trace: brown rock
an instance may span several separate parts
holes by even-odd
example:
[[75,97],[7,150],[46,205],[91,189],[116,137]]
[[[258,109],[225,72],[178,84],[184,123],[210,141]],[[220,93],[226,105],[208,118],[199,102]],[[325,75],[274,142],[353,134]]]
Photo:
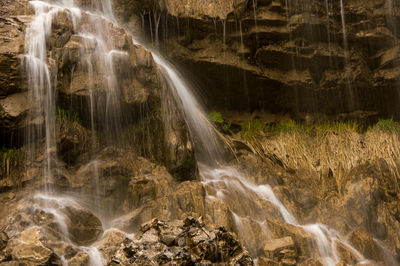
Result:
[[68,230],[71,240],[80,245],[87,245],[92,243],[97,240],[98,236],[103,232],[102,225],[99,219],[92,213],[88,210],[82,208],[80,209],[73,207],[66,207],[63,211],[69,219],[67,223]]
[[50,249],[43,245],[41,241],[44,237],[40,229],[36,227],[32,227],[27,229],[23,231],[17,239],[10,240],[6,248],[9,249],[12,257],[16,261],[29,263],[44,264],[50,261],[53,255],[53,253]]
[[309,257],[310,255],[310,247],[312,247],[314,242],[314,237],[303,229],[292,225],[281,222],[271,218],[267,218],[266,220],[271,231],[274,237],[283,237],[290,236],[294,242],[298,251],[299,255]]
[[376,244],[373,239],[363,228],[359,227],[350,234],[349,241],[353,246],[365,256],[365,258],[370,259],[376,261],[380,261],[381,259],[378,246]]
[[294,255],[293,257],[296,257],[295,244],[291,236],[278,239],[274,239],[267,243],[264,248],[264,254],[267,258],[278,261],[282,260],[280,255],[283,255],[283,258]]
[[0,99],[0,127],[6,127],[4,128],[14,129],[23,126],[23,121],[26,116],[29,109],[28,95],[27,91],[23,93],[17,93],[10,95],[3,99]]

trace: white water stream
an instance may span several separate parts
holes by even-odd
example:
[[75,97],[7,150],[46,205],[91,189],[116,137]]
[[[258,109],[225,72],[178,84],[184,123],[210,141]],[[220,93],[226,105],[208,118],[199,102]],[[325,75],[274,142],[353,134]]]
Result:
[[[98,48],[95,54],[96,65],[89,57],[86,62],[91,72],[100,71],[106,74],[106,82],[104,87],[108,94],[104,118],[111,131],[118,132],[118,123],[113,124],[114,118],[119,116],[117,93],[117,83],[112,64],[112,57],[117,53],[107,37],[106,26],[102,23],[115,22],[111,7],[110,1],[104,1],[98,2],[98,14],[83,11],[76,7],[73,1],[57,1],[55,4],[42,1],[30,1],[35,9],[36,16],[27,30],[26,36],[27,50],[25,59],[28,76],[31,99],[38,104],[33,116],[43,114],[45,123],[45,132],[35,132],[30,134],[30,138],[35,134],[46,139],[46,160],[44,168],[45,183],[52,183],[52,171],[54,167],[55,141],[55,88],[52,81],[53,78],[48,67],[48,59],[46,41],[51,32],[53,18],[60,12],[67,12],[73,21],[76,32],[87,41],[87,47],[94,39]],[[205,186],[212,186],[217,191],[216,196],[220,201],[225,202],[227,193],[236,192],[237,200],[250,204],[255,199],[249,197],[250,194],[256,197],[258,201],[267,201],[274,205],[286,223],[301,227],[315,237],[321,261],[326,265],[334,265],[339,262],[339,257],[336,251],[335,242],[337,241],[349,247],[345,240],[336,232],[321,224],[299,225],[295,218],[275,195],[272,188],[268,184],[258,185],[251,182],[244,174],[233,168],[226,166],[224,159],[225,150],[215,130],[207,118],[201,105],[197,100],[184,78],[175,70],[173,66],[157,54],[153,52],[153,58],[160,68],[178,100],[182,105],[186,121],[195,143],[201,177]],[[45,201],[58,203],[45,205],[42,210],[52,213],[56,217],[61,228],[66,231],[65,218],[58,210],[62,204],[78,204],[71,198],[56,198],[45,195],[40,195]],[[80,247],[87,250],[92,265],[103,265],[104,262],[98,250],[94,247]],[[90,108],[93,128],[96,102],[93,88],[89,88],[90,92]],[[89,16],[91,28],[77,28],[78,23],[82,16],[82,12]],[[246,213],[257,216],[261,223],[264,215],[263,209],[255,206],[256,213]],[[242,218],[239,214],[234,213],[236,224],[239,230],[243,229]],[[366,261],[356,250],[350,247],[354,255],[361,261]]]
[[[185,112],[186,119],[194,139],[200,141],[202,151],[206,153],[200,158],[218,158],[218,166],[207,164],[208,160],[204,162],[199,161],[199,169],[204,185],[212,184],[217,191],[216,197],[224,203],[225,199],[224,193],[231,193],[234,191],[241,195],[235,199],[241,201],[246,199],[252,193],[257,195],[259,199],[270,202],[276,206],[285,222],[302,228],[314,236],[321,260],[324,265],[333,266],[340,262],[336,247],[336,242],[339,242],[346,246],[360,262],[366,262],[366,259],[346,242],[336,231],[332,230],[321,224],[300,225],[293,216],[276,196],[269,185],[257,185],[248,180],[244,174],[229,166],[224,166],[223,159],[220,155],[224,153],[223,148],[218,141],[213,129],[210,125],[200,105],[192,94],[190,89],[174,68],[157,54],[153,53],[155,61],[167,76],[182,104]],[[249,231],[248,229],[242,228],[243,226],[238,215],[234,213],[236,224],[239,230]],[[224,190],[221,190],[219,184],[224,183]],[[263,214],[252,213],[252,215],[261,215]],[[242,206],[245,208],[250,208],[250,206]]]

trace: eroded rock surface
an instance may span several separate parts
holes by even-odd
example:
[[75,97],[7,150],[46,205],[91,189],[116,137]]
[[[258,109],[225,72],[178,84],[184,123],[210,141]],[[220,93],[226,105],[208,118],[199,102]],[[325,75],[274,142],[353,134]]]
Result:
[[[160,45],[173,61],[189,72],[196,75],[195,79],[201,89],[210,108],[236,110],[266,110],[277,112],[337,114],[357,110],[376,112],[383,116],[399,116],[396,93],[399,77],[397,52],[399,32],[396,22],[399,16],[398,2],[392,1],[344,1],[343,12],[346,32],[343,31],[340,1],[330,3],[325,1],[210,1],[164,0],[161,5],[136,7],[137,14],[129,9],[134,1],[126,4],[127,11],[137,15],[144,35],[155,45]],[[162,18],[157,25],[157,19],[160,14]]]
[[[105,237],[106,241],[98,248],[102,251],[108,253],[109,265],[126,265],[133,264],[144,265],[155,264],[157,265],[169,263],[183,265],[194,264],[198,263],[203,264],[208,264],[223,263],[243,265],[254,265],[253,260],[237,240],[235,236],[228,232],[222,227],[210,227],[205,225],[201,219],[187,218],[183,221],[164,222],[158,220],[142,225],[139,232],[133,240],[119,236],[115,237],[119,232],[110,232]],[[117,251],[110,252],[109,246],[115,246],[119,247]],[[115,243],[115,239],[120,242]]]

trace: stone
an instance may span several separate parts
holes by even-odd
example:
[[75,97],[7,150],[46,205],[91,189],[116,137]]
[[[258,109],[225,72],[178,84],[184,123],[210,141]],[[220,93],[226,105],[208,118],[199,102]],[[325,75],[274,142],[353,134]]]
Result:
[[29,109],[28,96],[28,92],[22,93],[17,93],[10,95],[3,99],[0,99],[0,127],[6,127],[4,128],[14,129],[23,126],[24,119],[26,116]]
[[381,261],[381,259],[379,249],[372,237],[371,237],[363,228],[359,227],[356,229],[350,234],[349,241],[357,250],[361,252],[365,258],[370,259],[376,261]]
[[16,239],[10,240],[7,246],[13,259],[17,261],[29,263],[44,264],[50,262],[54,253],[40,241],[44,238],[43,234],[38,227],[31,227],[21,232],[20,236]]
[[[118,232],[117,242],[100,241],[99,250],[105,253],[109,263],[130,264],[153,264],[157,265],[161,263],[181,264],[205,263],[207,262],[216,264],[221,263],[248,265],[254,265],[253,261],[246,251],[232,234],[228,232],[222,227],[217,227],[211,228],[201,224],[200,220],[188,216],[185,221],[179,220],[168,222],[161,221],[156,219],[142,225],[139,233],[132,239],[125,238]],[[110,243],[113,248],[113,252],[107,252],[107,250],[111,250]]]
[[99,236],[103,231],[101,222],[95,215],[88,210],[81,208],[80,209],[73,207],[67,207],[62,210],[68,218],[67,222],[68,232],[71,240],[76,243],[80,245],[88,245],[96,241]]
[[[296,4],[288,8],[284,2],[274,1],[255,2],[244,0],[215,1],[167,0],[156,6],[160,12],[167,12],[171,20],[161,21],[159,27],[178,34],[168,35],[165,41],[161,40],[160,46],[165,45],[170,58],[181,67],[196,75],[198,79],[203,81],[202,92],[209,106],[235,110],[268,110],[275,113],[290,111],[294,113],[315,111],[326,114],[351,112],[347,106],[348,97],[344,95],[349,80],[358,98],[359,107],[349,108],[373,111],[377,110],[389,116],[396,112],[397,102],[393,99],[386,100],[382,88],[388,93],[395,95],[395,84],[399,77],[397,53],[398,49],[396,32],[393,27],[398,8],[388,6],[389,2],[368,0],[363,2],[353,1],[344,3],[344,12],[349,49],[347,60],[343,47],[341,27],[341,8],[339,3],[332,4],[327,9],[324,1],[311,0],[302,8]],[[150,30],[147,20],[151,13],[148,0],[143,4],[133,0],[127,6],[117,2],[120,17],[124,20],[132,20],[132,14],[136,14],[138,23],[143,26],[142,33],[150,39],[154,29]],[[240,88],[244,86],[252,87],[248,96]],[[139,31],[136,22],[131,30]],[[237,89],[229,84],[239,84]],[[391,6],[397,5],[391,0]],[[242,101],[246,96],[247,102]],[[237,21],[241,22],[240,28]]]
[[[291,236],[278,239],[274,239],[267,243],[264,248],[264,254],[267,258],[275,260],[280,260],[279,256],[282,251],[289,250],[295,250],[295,244]],[[286,253],[288,252],[283,252]]]
[[[271,218],[267,218],[266,220],[269,227],[274,237],[283,237],[290,236],[292,240],[295,244],[297,251],[299,255],[307,257],[311,255],[309,247],[313,245],[314,241],[314,237],[303,229],[289,224],[287,224]],[[289,238],[284,238],[285,240],[283,243],[281,239],[281,241],[277,241],[275,245],[281,244],[290,243]],[[273,245],[270,247],[274,247]]]
[[68,264],[70,265],[74,265],[81,266],[88,265],[90,261],[90,258],[88,254],[81,252],[79,252],[71,258],[67,260]]

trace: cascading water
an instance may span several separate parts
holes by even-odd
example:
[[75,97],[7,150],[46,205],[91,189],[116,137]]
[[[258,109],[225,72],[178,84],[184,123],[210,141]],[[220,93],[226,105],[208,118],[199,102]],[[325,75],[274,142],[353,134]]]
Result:
[[206,163],[210,160],[203,161],[199,160],[199,169],[204,185],[209,193],[215,194],[207,197],[216,198],[225,203],[232,209],[239,235],[245,235],[252,230],[245,227],[241,221],[246,217],[252,217],[261,228],[264,226],[263,221],[265,217],[266,210],[258,204],[259,201],[265,201],[273,204],[285,222],[302,228],[314,236],[319,253],[320,258],[324,265],[336,265],[339,261],[339,257],[336,250],[336,243],[340,243],[350,248],[349,249],[360,262],[366,262],[365,258],[353,248],[336,232],[320,224],[300,225],[294,217],[278,199],[269,185],[258,185],[254,184],[234,168],[229,167],[224,164],[222,147],[219,143],[212,127],[204,114],[200,105],[185,83],[171,65],[169,64],[158,55],[153,53],[154,60],[164,72],[171,85],[182,104],[188,125],[195,140],[199,140],[198,145],[201,153],[200,158],[211,158],[219,161],[218,165]]
[[354,89],[352,86],[349,75],[350,75],[348,69],[350,62],[350,54],[348,42],[346,26],[345,11],[344,7],[343,0],[340,0],[341,17],[342,25],[343,45],[344,49],[345,61],[345,77],[348,96],[348,110],[351,111],[357,108],[357,100]]
[[[118,84],[113,65],[113,56],[125,56],[124,52],[115,50],[109,37],[108,24],[115,22],[110,1],[96,1],[95,13],[80,10],[71,0],[53,2],[39,1],[29,1],[35,11],[35,17],[26,31],[26,47],[25,66],[28,79],[29,91],[32,101],[36,103],[30,114],[32,120],[44,120],[44,131],[41,126],[29,125],[28,143],[33,143],[37,139],[45,139],[45,159],[43,163],[43,177],[45,188],[45,195],[40,195],[36,197],[45,203],[40,209],[55,216],[67,242],[71,243],[65,224],[65,215],[58,210],[59,204],[51,204],[55,201],[70,206],[81,206],[71,198],[60,198],[49,196],[54,192],[50,189],[54,181],[54,172],[56,168],[57,160],[56,131],[56,115],[57,75],[49,66],[52,59],[47,50],[48,41],[52,28],[53,20],[61,13],[65,13],[72,22],[76,35],[83,40],[84,47],[80,50],[82,65],[87,66],[88,81],[90,120],[92,131],[92,150],[95,150],[95,131],[97,120],[105,127],[107,133],[106,138],[114,142],[120,131],[121,118],[120,105],[118,95]],[[104,265],[100,252],[94,247],[78,247],[89,255],[91,265]],[[93,179],[94,186],[97,193],[94,197],[94,204],[99,215],[103,215],[99,201],[98,169],[97,162],[95,159],[92,164],[95,169]],[[95,73],[104,75],[99,84],[94,85]],[[102,104],[98,95],[106,93],[106,101]],[[84,24],[79,24],[83,16],[89,21]],[[93,49],[91,54],[86,53],[89,49]],[[36,149],[30,153],[37,153]]]
[[[97,13],[83,12],[75,6],[72,1],[64,1],[53,4],[41,1],[30,1],[35,8],[36,16],[27,31],[26,40],[27,45],[26,63],[31,97],[38,103],[37,107],[31,115],[35,117],[42,115],[45,122],[45,132],[33,127],[28,138],[46,138],[45,146],[46,160],[44,164],[45,184],[51,184],[52,173],[56,159],[55,122],[56,107],[55,103],[56,87],[53,82],[54,78],[48,66],[49,59],[46,47],[46,40],[50,32],[54,16],[61,12],[67,12],[72,20],[76,31],[85,41],[86,50],[94,40],[97,52],[85,58],[89,73],[100,72],[105,75],[105,82],[101,85],[106,92],[107,100],[104,106],[100,106],[96,97],[97,92],[89,76],[89,88],[90,100],[89,105],[91,125],[92,129],[96,128],[95,117],[101,114],[107,131],[116,136],[119,131],[121,113],[117,97],[118,87],[112,61],[113,56],[124,56],[123,52],[115,50],[109,39],[103,23],[115,22],[109,1],[103,1],[97,4]],[[259,226],[264,234],[268,234],[264,223],[266,209],[277,212],[286,223],[301,227],[315,237],[319,255],[325,265],[334,265],[339,262],[335,245],[336,241],[349,246],[337,233],[325,226],[317,224],[309,225],[299,225],[295,218],[278,199],[269,185],[255,185],[245,176],[234,168],[227,166],[224,147],[216,131],[207,119],[202,107],[189,89],[188,85],[172,65],[167,62],[157,53],[153,53],[154,60],[158,65],[179,103],[181,103],[184,115],[195,144],[200,173],[209,197],[225,203],[232,211],[239,235],[243,235],[250,230],[246,227],[254,223],[244,223],[245,220],[251,220]],[[54,201],[58,204],[47,204],[39,208],[54,215],[67,238],[68,234],[65,228],[64,215],[57,210],[63,204],[73,206],[80,205],[75,200],[49,196],[37,196],[46,202],[50,203]],[[98,250],[94,247],[78,247],[89,254],[92,265],[100,265],[104,263]],[[88,16],[89,27],[78,27],[79,21],[83,15]],[[365,260],[356,250],[351,249],[359,261]],[[94,167],[97,168],[97,162],[94,160]],[[99,177],[94,175],[95,180]]]
[[159,66],[163,72],[169,84],[174,90],[174,94],[182,105],[186,121],[193,136],[195,136],[194,141],[198,150],[198,155],[200,159],[214,165],[215,163],[222,162],[224,153],[221,142],[217,135],[215,130],[212,125],[207,119],[202,107],[198,102],[191,92],[187,89],[188,87],[178,73],[173,68],[170,64],[165,61],[162,57],[155,53],[152,54],[155,61]]

